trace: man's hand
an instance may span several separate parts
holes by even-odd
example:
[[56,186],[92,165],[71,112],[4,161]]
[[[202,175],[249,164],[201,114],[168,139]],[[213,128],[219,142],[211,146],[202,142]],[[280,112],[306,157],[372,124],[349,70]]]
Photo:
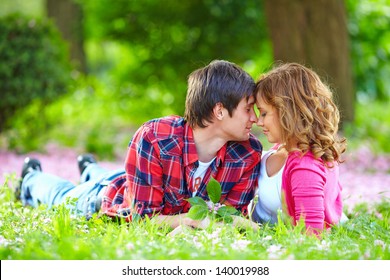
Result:
[[236,227],[238,227],[246,229],[250,228],[254,230],[254,231],[258,231],[259,229],[259,224],[256,223],[248,219],[238,216],[230,216],[233,218],[233,222],[232,224]]
[[188,217],[185,217],[182,221],[181,225],[189,226],[193,228],[198,228],[203,229],[207,228],[210,224],[210,219],[211,218],[207,217],[201,220],[194,220]]
[[162,219],[160,218],[159,222],[167,222],[169,225],[175,229],[169,233],[168,236],[172,236],[171,237],[189,230],[191,230],[195,228],[203,229],[207,228],[210,224],[210,220],[209,217],[204,218],[206,219],[200,220],[194,220],[185,216],[180,215],[176,216],[170,216]]
[[[167,215],[160,215],[156,216],[152,219],[155,223],[160,224],[168,224],[171,228],[176,229],[169,234],[171,235],[175,235],[183,231],[183,229],[194,228],[205,229],[209,226],[211,222],[209,216],[201,220],[194,220],[186,216],[186,213],[182,214],[174,215],[171,216]],[[259,231],[259,225],[251,220],[238,216],[232,216],[233,220],[232,225],[236,227],[247,229],[252,229],[255,231]]]
[[171,237],[172,237],[178,234],[185,232],[187,230],[193,230],[193,228],[189,226],[184,225],[180,225],[177,227],[167,235]]

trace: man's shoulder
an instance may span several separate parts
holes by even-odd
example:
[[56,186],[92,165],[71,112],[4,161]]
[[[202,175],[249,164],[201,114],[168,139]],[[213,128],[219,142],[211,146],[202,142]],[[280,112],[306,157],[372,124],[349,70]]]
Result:
[[135,135],[137,139],[141,140],[142,139],[146,139],[150,142],[156,142],[161,141],[166,139],[175,138],[182,136],[185,132],[185,127],[186,123],[183,117],[173,115],[159,118],[152,119],[142,124],[137,131]]
[[236,160],[248,158],[256,158],[254,159],[260,160],[263,148],[261,143],[256,136],[255,136],[251,134],[250,135],[249,139],[245,141],[233,142],[229,142],[227,152],[231,158],[231,159]]
[[241,149],[245,150],[249,152],[259,152],[261,153],[263,149],[262,145],[258,138],[252,134],[250,134],[249,140],[236,142],[231,142],[231,147],[235,149]]
[[175,156],[181,155],[185,140],[186,136],[187,125],[183,117],[172,115],[174,116],[170,116],[154,119],[149,121],[143,124],[138,135],[138,139],[140,139],[140,141],[145,140],[155,146],[158,150],[160,154]]
[[252,149],[258,152],[262,152],[263,148],[263,147],[260,141],[255,135],[251,134],[250,133],[250,137],[248,141],[247,141],[249,145],[251,148]]
[[152,134],[155,138],[159,140],[169,138],[175,135],[183,134],[185,123],[184,118],[176,115],[171,115],[173,116],[169,116],[153,119],[143,124],[141,128],[147,133]]

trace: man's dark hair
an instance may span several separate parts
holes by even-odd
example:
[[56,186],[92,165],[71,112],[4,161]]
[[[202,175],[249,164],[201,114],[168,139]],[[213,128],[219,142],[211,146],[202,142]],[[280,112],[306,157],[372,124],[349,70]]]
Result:
[[191,127],[199,126],[203,128],[207,126],[207,122],[212,122],[212,112],[214,107],[217,103],[221,103],[228,111],[230,116],[237,107],[239,103],[244,97],[248,98],[254,95],[255,82],[251,76],[240,67],[233,63],[222,60],[213,60],[210,64],[191,73],[188,78],[188,87],[186,101],[186,105],[184,117]]

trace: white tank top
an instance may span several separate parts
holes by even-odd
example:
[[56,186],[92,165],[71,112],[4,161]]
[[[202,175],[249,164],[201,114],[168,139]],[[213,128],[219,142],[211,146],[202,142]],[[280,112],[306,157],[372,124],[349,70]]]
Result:
[[266,169],[266,162],[269,156],[276,152],[276,150],[272,150],[264,153],[262,157],[261,164],[261,168],[260,175],[258,179],[258,188],[256,192],[258,196],[258,201],[254,208],[252,218],[255,222],[264,223],[269,222],[273,224],[277,223],[277,219],[278,211],[281,211],[281,194],[282,176],[284,165],[279,171],[279,172],[270,177],[268,175]]

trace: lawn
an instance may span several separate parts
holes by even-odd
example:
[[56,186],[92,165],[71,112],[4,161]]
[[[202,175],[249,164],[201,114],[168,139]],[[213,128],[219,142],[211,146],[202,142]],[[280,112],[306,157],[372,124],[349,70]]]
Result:
[[303,225],[292,228],[281,223],[276,226],[263,225],[259,231],[238,229],[226,224],[212,224],[205,230],[188,230],[173,237],[169,236],[170,228],[159,228],[149,220],[129,224],[118,222],[95,216],[87,222],[83,217],[73,215],[65,205],[48,210],[43,205],[39,208],[28,208],[15,201],[10,187],[17,182],[10,177],[0,189],[0,259],[5,260],[148,260],[314,260],[390,260],[390,201],[383,201],[374,205],[358,204],[348,213],[349,221],[342,225],[336,226],[318,238],[308,236],[302,233],[304,229]]

